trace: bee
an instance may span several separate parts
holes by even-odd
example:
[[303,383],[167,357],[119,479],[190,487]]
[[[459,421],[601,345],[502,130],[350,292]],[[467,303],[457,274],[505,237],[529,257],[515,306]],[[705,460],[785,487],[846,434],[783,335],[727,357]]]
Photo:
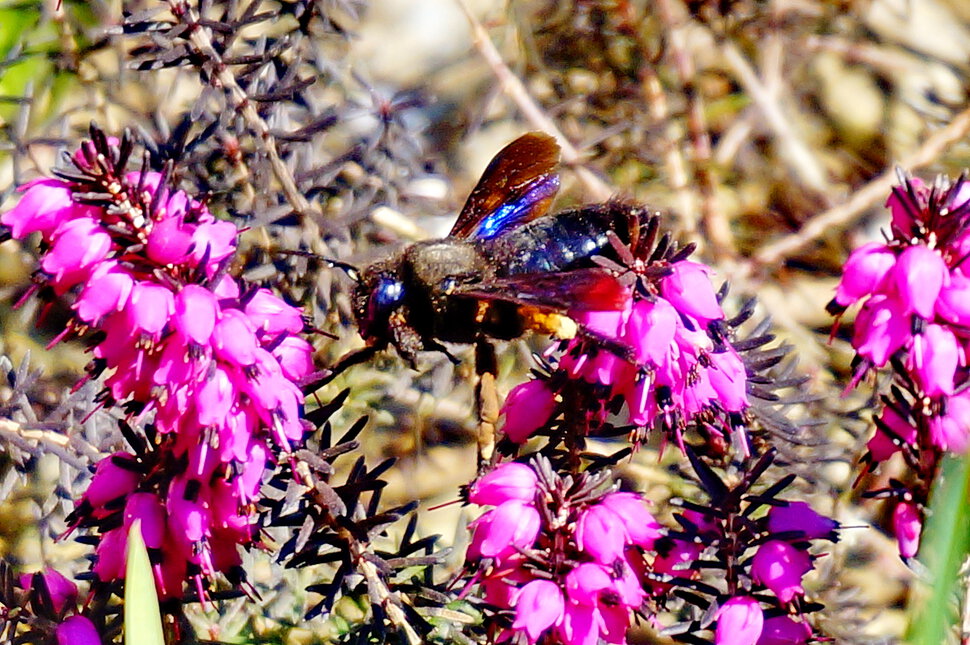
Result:
[[413,368],[419,351],[440,351],[457,363],[443,343],[469,344],[517,338],[530,331],[550,334],[564,340],[581,332],[569,312],[623,308],[628,292],[611,273],[595,264],[593,256],[611,253],[610,230],[623,242],[629,242],[636,208],[613,202],[548,214],[549,208],[559,188],[559,147],[552,136],[532,131],[511,142],[496,155],[469,196],[447,238],[413,243],[394,255],[351,274],[357,281],[352,300],[354,315],[367,346],[342,360],[335,372],[366,359],[391,345]]

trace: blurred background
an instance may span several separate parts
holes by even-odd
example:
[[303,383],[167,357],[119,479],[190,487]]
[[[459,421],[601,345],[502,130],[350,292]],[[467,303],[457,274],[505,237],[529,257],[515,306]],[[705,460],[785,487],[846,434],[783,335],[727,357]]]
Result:
[[[805,424],[804,444],[786,447],[790,467],[808,478],[803,497],[852,528],[823,560],[809,592],[830,607],[820,626],[839,642],[893,642],[901,633],[914,574],[900,562],[880,507],[860,498],[854,468],[868,438],[871,403],[863,394],[841,395],[849,376],[851,317],[834,332],[826,308],[849,250],[880,235],[889,218],[883,204],[898,173],[959,175],[969,164],[970,4],[962,0],[374,0],[181,3],[0,0],[0,210],[14,205],[16,186],[44,174],[83,137],[91,120],[112,134],[129,127],[146,142],[152,164],[173,160],[183,189],[208,196],[212,210],[248,228],[237,270],[252,282],[272,282],[336,339],[315,339],[320,368],[361,344],[349,315],[349,279],[318,261],[279,253],[300,249],[363,266],[414,240],[444,235],[485,165],[500,148],[526,130],[549,131],[563,142],[562,187],[556,208],[614,199],[643,202],[663,213],[665,226],[730,284],[729,313],[753,295],[794,358],[785,368],[810,377],[804,388],[816,399],[788,412]],[[28,285],[35,255],[29,245],[0,244],[0,353],[8,380],[0,386],[0,557],[29,571],[49,562],[69,571],[84,571],[88,547],[72,541],[53,542],[89,475],[85,467],[121,443],[111,414],[89,409],[94,383],[70,393],[89,358],[79,343],[44,348],[64,326],[71,300],[56,301],[36,327],[37,299],[13,309]],[[334,425],[370,415],[363,446],[369,459],[398,458],[387,492],[388,503],[419,499],[428,507],[452,500],[475,472],[471,360],[455,368],[444,357],[428,355],[414,372],[390,353],[356,368],[317,395],[324,402],[346,386],[353,392]],[[649,445],[624,464],[620,473],[659,502],[682,494],[670,458]],[[534,337],[501,347],[500,390],[520,381],[548,340]],[[421,529],[461,548],[467,509],[454,505],[422,514]],[[258,608],[278,626],[298,622],[303,598],[296,582]],[[199,11],[214,26],[201,41],[176,29],[172,6]],[[274,147],[294,180],[298,196],[281,189],[268,146]],[[281,574],[264,558],[251,561],[258,582],[270,589]],[[200,626],[226,620],[199,612]],[[643,631],[637,642],[663,642]]]

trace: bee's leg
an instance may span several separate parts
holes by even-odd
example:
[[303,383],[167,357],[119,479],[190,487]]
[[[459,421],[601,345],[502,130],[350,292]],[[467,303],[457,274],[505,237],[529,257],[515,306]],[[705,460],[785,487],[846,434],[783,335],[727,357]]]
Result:
[[495,456],[496,428],[500,409],[496,385],[497,367],[497,360],[494,346],[485,337],[479,337],[476,343],[476,350],[475,361],[478,380],[476,387],[476,397],[479,419],[478,446],[478,466],[480,473],[491,465]]
[[626,361],[635,366],[639,366],[635,353],[632,347],[616,339],[604,335],[582,324],[578,324],[578,336],[589,340],[593,345],[618,357]]
[[331,369],[315,372],[307,376],[301,383],[304,393],[308,394],[328,384],[349,367],[365,362],[387,346],[387,342],[375,342],[364,347],[350,352],[341,357]]

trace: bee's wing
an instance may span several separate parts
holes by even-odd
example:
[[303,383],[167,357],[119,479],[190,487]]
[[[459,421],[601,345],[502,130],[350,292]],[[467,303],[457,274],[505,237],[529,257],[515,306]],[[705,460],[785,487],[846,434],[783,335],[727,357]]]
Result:
[[520,274],[510,277],[469,284],[459,288],[455,293],[490,300],[501,300],[529,306],[541,307],[560,312],[606,310],[622,310],[630,297],[629,290],[620,283],[612,273],[603,268],[584,268],[561,272]]
[[559,188],[559,178],[556,173],[560,149],[553,136],[540,132],[530,132],[511,142],[495,156],[470,194],[450,234],[454,237],[488,239],[511,227],[539,217],[546,212]]

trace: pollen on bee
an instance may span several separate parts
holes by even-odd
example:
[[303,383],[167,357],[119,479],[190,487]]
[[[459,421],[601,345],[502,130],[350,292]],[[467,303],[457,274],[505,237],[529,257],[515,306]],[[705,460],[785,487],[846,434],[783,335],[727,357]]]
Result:
[[574,338],[578,332],[578,325],[570,318],[564,314],[537,310],[528,310],[524,315],[528,328],[539,333],[548,333],[561,340],[568,340]]

